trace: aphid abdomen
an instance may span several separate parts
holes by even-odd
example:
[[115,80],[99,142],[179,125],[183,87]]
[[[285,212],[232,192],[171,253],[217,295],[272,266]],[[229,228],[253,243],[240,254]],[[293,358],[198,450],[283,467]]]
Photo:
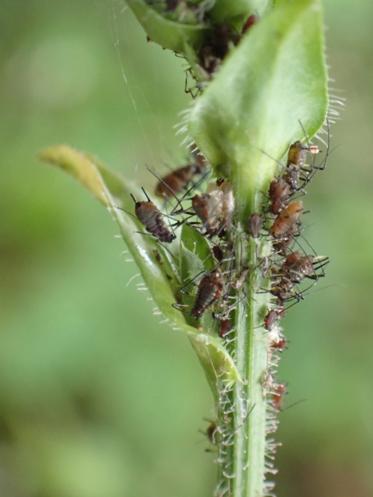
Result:
[[292,232],[294,228],[297,224],[300,217],[303,211],[303,203],[300,201],[294,201],[290,202],[288,206],[282,210],[276,218],[270,230],[273,237],[276,238],[280,238]]
[[155,190],[155,194],[160,197],[166,198],[166,199],[171,197],[185,189],[193,178],[193,176],[199,173],[201,169],[198,165],[190,164],[189,165],[183,166],[173,171],[162,178],[157,184]]
[[199,284],[197,294],[193,308],[191,312],[192,316],[196,318],[200,318],[205,311],[214,303],[221,297],[223,289],[223,281],[222,276],[219,270],[214,270],[203,277]]
[[166,225],[161,213],[155,205],[149,201],[144,202],[136,202],[135,207],[135,211],[136,215],[147,231],[158,239],[159,241],[169,243],[175,239],[175,235]]

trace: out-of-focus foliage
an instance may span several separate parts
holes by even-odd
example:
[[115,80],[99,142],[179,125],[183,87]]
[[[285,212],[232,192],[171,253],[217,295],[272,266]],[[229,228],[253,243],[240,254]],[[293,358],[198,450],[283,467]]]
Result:
[[[160,324],[145,293],[136,291],[135,266],[126,262],[114,222],[67,177],[38,163],[35,152],[47,144],[63,140],[93,153],[150,188],[154,180],[143,166],[147,163],[161,172],[184,158],[171,128],[189,99],[184,95],[183,62],[146,41],[141,30],[121,1],[21,2],[2,0],[0,62],[1,221],[0,226],[0,494],[9,497],[42,497],[205,496],[211,493],[215,474],[204,436],[197,430],[207,427],[203,417],[211,417],[211,399],[203,374],[187,341]],[[303,304],[291,310],[285,324],[291,343],[281,366],[281,377],[290,384],[287,405],[306,399],[282,414],[280,433],[284,446],[279,452],[279,496],[368,497],[373,489],[371,473],[373,446],[370,354],[373,344],[370,298],[373,275],[373,246],[371,190],[373,171],[368,144],[373,131],[371,48],[373,40],[370,27],[373,5],[366,0],[354,5],[346,1],[326,0],[329,58],[337,88],[343,87],[349,103],[343,119],[334,129],[333,150],[327,171],[314,181],[307,204],[312,210],[306,235],[318,251],[332,257],[326,281],[317,285]]]

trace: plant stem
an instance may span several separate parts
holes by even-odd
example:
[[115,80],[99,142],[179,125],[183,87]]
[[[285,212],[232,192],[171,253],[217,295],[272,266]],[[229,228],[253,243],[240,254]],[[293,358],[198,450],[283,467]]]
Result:
[[235,241],[236,263],[238,271],[248,267],[251,268],[248,280],[247,287],[238,292],[237,299],[235,329],[235,338],[232,353],[243,382],[237,382],[229,395],[231,402],[221,402],[219,416],[219,424],[229,424],[221,433],[229,432],[229,436],[221,436],[221,443],[230,447],[223,459],[223,467],[220,472],[221,478],[216,497],[226,496],[233,497],[261,497],[265,495],[266,451],[266,437],[268,425],[268,403],[266,399],[267,381],[269,374],[268,332],[262,326],[263,320],[269,301],[269,295],[259,290],[268,287],[268,281],[263,277],[260,263],[270,250],[270,242],[264,239],[255,240],[247,236],[242,229],[238,227]]

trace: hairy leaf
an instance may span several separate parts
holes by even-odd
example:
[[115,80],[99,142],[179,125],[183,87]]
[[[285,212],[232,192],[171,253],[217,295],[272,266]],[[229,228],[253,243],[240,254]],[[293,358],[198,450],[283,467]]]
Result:
[[181,312],[174,308],[176,289],[173,283],[179,275],[172,273],[171,263],[167,265],[164,257],[160,260],[158,254],[162,250],[162,246],[150,236],[141,233],[144,229],[130,213],[133,212],[133,202],[130,193],[141,199],[142,195],[134,185],[101,164],[95,159],[66,145],[60,145],[48,148],[41,152],[40,156],[43,161],[56,165],[74,177],[86,188],[105,206],[110,210],[133,257],[156,304],[173,327],[186,333],[190,339],[204,368],[211,386],[215,389],[217,378],[232,382],[238,379],[237,371],[230,356],[220,343],[218,338],[206,334],[187,324]]
[[278,2],[271,13],[258,22],[243,38],[237,48],[233,50],[205,92],[197,101],[190,114],[190,131],[196,142],[216,168],[218,174],[224,174],[232,179],[241,213],[245,215],[249,212],[258,192],[265,190],[277,167],[275,159],[281,158],[290,144],[298,139],[305,139],[301,123],[310,137],[314,136],[324,123],[328,105],[326,68],[324,54],[321,8],[319,0],[298,0],[294,2]]

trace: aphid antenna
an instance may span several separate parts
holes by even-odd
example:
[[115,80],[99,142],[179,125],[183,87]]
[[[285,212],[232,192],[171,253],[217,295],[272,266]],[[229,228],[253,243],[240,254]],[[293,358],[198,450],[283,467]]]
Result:
[[196,279],[204,273],[207,271],[203,270],[198,273],[191,279],[180,288],[179,291],[182,293],[186,293],[185,291],[185,287],[186,288],[192,284]]
[[[186,200],[190,200],[192,199],[187,197],[193,189],[197,189],[210,174],[210,171],[206,171],[206,172],[202,174],[201,178],[195,183],[191,180],[192,185],[186,190],[180,199],[177,199],[179,205],[181,205],[181,209],[183,209],[181,202]],[[172,209],[171,214],[174,214],[174,209]]]
[[309,400],[305,398],[304,399],[300,399],[296,401],[282,409],[281,408],[281,412],[287,411],[288,410],[298,405],[307,401]]
[[[275,158],[268,153],[264,150],[260,148],[258,148],[258,150],[269,158],[276,162],[283,170],[285,167],[284,163],[283,163],[279,160]],[[255,146],[254,148],[256,148]]]
[[[128,211],[117,205],[112,205],[113,210],[114,209],[117,209],[122,211],[126,213],[128,215],[129,215],[135,219],[138,220],[138,218],[132,213]],[[132,197],[132,194],[131,195]]]
[[[174,190],[159,176],[147,165],[146,167],[149,172],[161,183],[163,184],[176,200],[176,201],[182,210],[182,205],[177,196]],[[147,194],[143,188],[142,188],[148,200],[149,202],[150,200]],[[173,213],[171,210],[171,214]]]
[[137,204],[137,201],[135,197],[131,192],[130,195],[130,196],[135,204]]
[[141,189],[143,192],[148,202],[152,202],[149,196],[144,187],[141,187]]
[[307,146],[306,150],[308,150],[311,154],[316,155],[321,152],[319,151],[321,150],[313,151],[312,148],[312,144],[307,132],[301,120],[299,118],[298,121],[303,132],[305,140],[307,144]]

